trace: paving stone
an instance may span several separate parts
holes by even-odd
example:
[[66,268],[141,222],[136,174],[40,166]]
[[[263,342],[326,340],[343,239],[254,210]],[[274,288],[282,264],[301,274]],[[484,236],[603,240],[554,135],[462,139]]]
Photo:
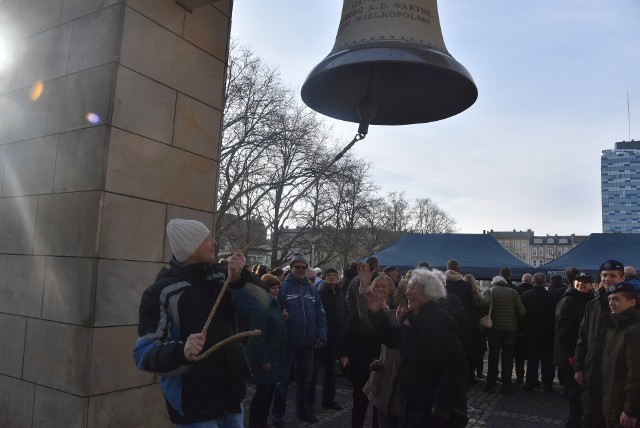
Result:
[[[539,390],[530,391],[524,391],[519,388],[514,388],[514,395],[508,395],[488,393],[482,391],[486,385],[485,380],[481,380],[478,384],[471,386],[468,391],[468,410],[469,422],[466,428],[538,428],[563,426],[568,410],[567,401],[560,398],[560,389],[559,385],[554,385],[555,393],[545,393]],[[329,410],[320,406],[321,384],[317,389],[318,400],[314,411],[319,420],[317,424],[311,424],[297,420],[295,414],[295,382],[291,382],[289,386],[287,405],[283,426],[287,428],[301,427],[346,427],[351,426],[351,411],[352,407],[351,390],[351,384],[344,376],[339,376],[337,380],[336,393],[336,401],[344,408],[339,411]],[[248,424],[248,418],[251,401],[254,391],[254,385],[248,385],[247,396],[244,402],[245,416],[245,425]],[[372,416],[371,408],[369,408],[366,417],[364,427],[370,427]],[[318,374],[318,379],[322,379],[322,374]]]

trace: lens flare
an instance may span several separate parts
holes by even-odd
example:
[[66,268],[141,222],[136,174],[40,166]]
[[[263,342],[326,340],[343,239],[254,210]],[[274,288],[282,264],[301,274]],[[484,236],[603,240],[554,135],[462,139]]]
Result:
[[94,113],[90,112],[91,113],[87,113],[86,117],[87,121],[91,123],[92,124],[98,124],[102,121],[101,120],[100,116]]
[[41,96],[45,86],[43,82],[41,81],[37,81],[39,82],[35,83],[31,90],[30,95],[30,100],[35,101],[41,97],[39,96]]
[[4,69],[4,68],[8,67],[12,59],[12,55],[9,43],[4,40],[0,34],[0,70]]

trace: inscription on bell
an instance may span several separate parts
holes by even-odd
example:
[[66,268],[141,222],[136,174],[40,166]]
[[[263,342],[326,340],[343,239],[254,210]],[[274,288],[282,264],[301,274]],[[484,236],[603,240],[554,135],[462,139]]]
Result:
[[410,2],[382,0],[345,0],[336,38],[336,42],[332,51],[336,51],[356,45],[373,41],[412,42],[427,45],[448,54],[443,40],[435,0],[414,0]]

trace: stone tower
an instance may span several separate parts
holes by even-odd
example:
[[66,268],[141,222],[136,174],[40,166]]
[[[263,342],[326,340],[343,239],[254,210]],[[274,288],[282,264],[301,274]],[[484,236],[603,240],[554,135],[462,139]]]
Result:
[[195,218],[209,225],[213,223],[226,63],[228,52],[232,0],[208,1],[182,0],[182,7],[173,0],[1,0],[0,5],[0,36],[10,52],[0,56],[0,344],[0,427],[58,426],[63,427],[167,427],[169,422],[156,377],[135,369],[131,350],[137,335],[137,308],[140,296],[170,255],[164,231],[167,220],[177,217]]

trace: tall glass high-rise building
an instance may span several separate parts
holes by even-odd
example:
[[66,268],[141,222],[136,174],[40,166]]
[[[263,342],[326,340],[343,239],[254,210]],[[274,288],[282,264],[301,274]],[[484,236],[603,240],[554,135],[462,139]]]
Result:
[[604,233],[640,233],[640,141],[631,141],[616,142],[613,150],[603,150],[601,159],[602,220]]

